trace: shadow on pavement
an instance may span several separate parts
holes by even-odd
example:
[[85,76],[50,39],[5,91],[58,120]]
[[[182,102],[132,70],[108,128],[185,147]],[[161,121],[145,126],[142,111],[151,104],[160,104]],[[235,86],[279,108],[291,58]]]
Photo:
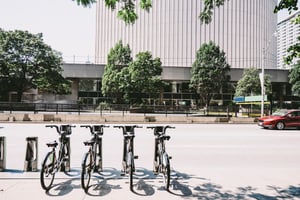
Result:
[[[168,193],[186,199],[224,200],[246,200],[250,199],[259,200],[272,200],[295,199],[300,199],[300,185],[294,186],[290,186],[287,188],[283,188],[276,186],[266,186],[269,193],[262,193],[257,191],[258,189],[252,186],[238,187],[233,190],[227,190],[222,187],[222,185],[211,182],[209,179],[199,177],[176,171],[172,171],[171,176],[171,183]],[[155,194],[155,191],[165,190],[160,175],[155,176],[152,171],[142,168],[138,168],[134,176],[135,182],[134,187],[132,192],[137,195],[142,196],[151,196]],[[93,176],[94,183],[90,185],[88,190],[86,193],[91,196],[106,196],[113,190],[128,189],[130,188],[123,188],[119,185],[112,185],[108,183],[108,180],[117,179],[126,179],[121,176],[119,171],[113,168],[107,168],[102,172]],[[46,193],[50,196],[63,196],[68,194],[75,189],[81,189],[80,181],[80,177],[72,178],[69,180],[56,184]],[[63,180],[58,178],[56,181]]]
[[[46,194],[49,196],[64,196],[70,193],[74,189],[80,188],[80,185],[76,185],[72,183],[74,181],[79,179],[77,178],[72,178],[72,179],[62,182],[61,182],[57,184],[53,184],[53,185],[50,190],[46,191]],[[56,180],[58,181],[61,179]]]
[[113,189],[122,189],[120,185],[112,185],[107,183],[107,180],[116,179],[117,179],[121,178],[120,173],[119,171],[113,168],[105,168],[104,170],[98,173],[94,173],[92,178],[97,180],[97,183],[93,184],[91,184],[86,192],[89,196],[105,196],[109,194],[112,190]]

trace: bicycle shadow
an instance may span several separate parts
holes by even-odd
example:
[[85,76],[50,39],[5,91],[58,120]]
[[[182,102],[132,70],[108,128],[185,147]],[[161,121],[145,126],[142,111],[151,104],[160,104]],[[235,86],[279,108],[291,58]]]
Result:
[[96,173],[95,172],[92,176],[92,180],[96,180],[96,183],[90,185],[87,190],[86,193],[87,195],[92,196],[105,196],[109,194],[112,190],[113,189],[122,189],[120,185],[112,185],[107,183],[107,180],[118,179],[122,178],[121,177],[120,172],[117,170],[113,168],[104,168],[103,171]]
[[[81,187],[80,184],[77,185],[72,182],[75,181],[79,180],[79,178],[73,178],[66,181],[54,184],[53,185],[47,192],[46,190],[46,194],[49,196],[55,197],[60,196],[64,196],[72,192],[73,190]],[[62,179],[58,179],[57,181],[61,180]]]
[[[154,183],[156,179],[157,181],[163,185],[163,178],[161,174],[157,175],[154,174],[153,171],[143,168],[137,168],[134,177],[139,179],[137,183],[135,184],[133,189],[132,192],[138,195],[143,196],[149,196],[154,195],[155,191],[155,189],[160,190],[166,190],[164,186],[155,186],[149,183]],[[171,178],[170,187],[167,191],[172,194],[178,196],[184,197],[192,195],[192,191],[190,190],[188,185],[179,182],[178,180],[180,179],[185,180],[183,179],[188,179],[192,178],[189,175],[172,170],[171,174]]]
[[87,195],[92,196],[102,196],[102,197],[107,195],[113,190],[121,189],[123,188],[119,185],[112,185],[107,183],[107,179],[102,179],[104,180],[98,180],[98,183],[90,185],[87,190],[86,193]]
[[134,174],[134,178],[139,180],[134,185],[134,186],[132,190],[133,193],[140,196],[152,196],[155,192],[153,185],[151,185],[147,184],[144,180],[149,180],[147,181],[148,183],[150,179],[154,179],[155,177],[152,171],[148,170],[144,168],[136,168],[136,172]]

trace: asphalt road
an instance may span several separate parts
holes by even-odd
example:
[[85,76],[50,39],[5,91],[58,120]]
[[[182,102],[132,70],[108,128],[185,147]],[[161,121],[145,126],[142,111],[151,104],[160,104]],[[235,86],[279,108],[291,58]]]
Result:
[[71,172],[67,174],[59,173],[54,182],[53,188],[47,193],[41,188],[39,180],[39,172],[24,172],[24,167],[26,144],[26,137],[38,137],[38,169],[48,149],[45,144],[50,141],[57,140],[58,135],[53,129],[45,128],[45,124],[21,124],[9,123],[0,125],[0,136],[6,137],[6,172],[0,172],[0,200],[23,199],[39,200],[44,199],[125,199],[207,199],[211,200],[218,199],[258,199],[262,200],[285,199],[300,199],[300,130],[289,130],[279,131],[262,129],[256,125],[236,124],[175,124],[176,129],[170,129],[168,132],[172,139],[167,142],[167,152],[173,157],[171,161],[172,169],[172,186],[170,192],[163,190],[162,176],[154,176],[152,169],[154,138],[150,130],[146,128],[147,124],[143,124],[143,129],[136,129],[135,146],[135,153],[140,157],[136,161],[137,171],[135,177],[135,185],[134,192],[129,191],[128,178],[120,176],[122,149],[122,134],[120,130],[111,127],[105,130],[103,138],[104,175],[95,174],[92,184],[87,194],[80,187],[80,164],[84,153],[87,149],[82,142],[90,138],[89,132],[77,124],[71,136]]

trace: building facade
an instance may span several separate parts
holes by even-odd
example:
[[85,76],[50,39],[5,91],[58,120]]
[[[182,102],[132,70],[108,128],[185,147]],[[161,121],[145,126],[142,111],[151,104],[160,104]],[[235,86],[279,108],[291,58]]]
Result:
[[[265,68],[276,69],[276,39],[272,34],[276,32],[277,24],[277,15],[273,13],[277,0],[235,0],[225,1],[225,5],[214,9],[212,21],[209,25],[202,24],[198,16],[203,8],[203,0],[164,0],[162,1],[153,1],[153,6],[149,12],[138,9],[138,20],[132,25],[127,25],[121,20],[117,18],[117,11],[113,12],[105,7],[105,1],[98,1],[97,7],[96,38],[96,64],[105,64],[109,50],[120,40],[125,44],[129,44],[134,57],[138,52],[145,51],[150,51],[154,57],[160,57],[163,66],[182,67],[191,67],[195,59],[196,53],[202,44],[207,43],[211,40],[221,47],[226,54],[228,63],[234,68],[250,68],[248,67],[260,68],[264,65]],[[264,54],[265,50],[265,60],[263,60]]]
[[284,57],[288,56],[288,52],[287,51],[290,46],[298,42],[298,38],[300,35],[300,24],[296,24],[292,22],[300,13],[300,11],[297,11],[286,18],[282,20],[278,23],[277,38],[277,49],[278,47],[277,56],[277,62],[278,68],[283,69],[290,69],[291,67],[297,60],[293,60],[295,61],[290,65],[285,64],[284,59]]

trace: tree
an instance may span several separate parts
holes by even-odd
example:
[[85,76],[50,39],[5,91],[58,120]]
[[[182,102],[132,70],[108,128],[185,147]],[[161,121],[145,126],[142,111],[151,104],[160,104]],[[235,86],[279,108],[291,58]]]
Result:
[[299,62],[290,70],[289,77],[289,82],[292,86],[292,91],[294,95],[300,95],[300,62]]
[[132,62],[129,64],[128,71],[130,75],[130,87],[127,87],[128,91],[127,92],[128,96],[132,96],[132,94],[134,94],[136,99],[136,103],[143,103],[141,94],[148,94],[150,95],[154,93],[159,93],[162,88],[163,88],[164,84],[165,83],[161,80],[161,76],[162,70],[160,58],[152,58],[152,54],[151,53],[147,51],[148,52],[141,52],[136,55],[136,59]]
[[111,49],[108,55],[108,59],[107,64],[104,71],[102,82],[102,86],[101,90],[103,95],[106,96],[112,97],[116,99],[116,103],[123,103],[123,98],[124,88],[125,90],[123,83],[125,82],[121,80],[125,77],[123,70],[127,68],[129,63],[132,61],[131,52],[129,45],[124,46],[121,40],[115,46],[115,47]]
[[[243,75],[241,79],[239,80],[237,84],[235,96],[237,97],[240,96],[247,96],[260,95],[261,93],[261,85],[259,76],[259,72],[257,69],[253,68],[247,68],[249,69],[244,69]],[[265,94],[271,94],[272,89],[271,88],[271,83],[270,76],[266,75],[265,76],[264,78]]]
[[231,70],[229,64],[227,64],[226,59],[225,53],[213,42],[211,41],[207,44],[202,44],[197,52],[196,59],[192,66],[192,76],[190,82],[190,87],[195,89],[200,95],[203,101],[204,101],[207,107],[209,104],[214,95],[220,91],[224,83],[229,81],[230,77],[226,74]]
[[124,46],[121,40],[110,51],[108,55],[108,62],[105,69],[102,81],[102,91],[103,95],[108,97],[112,97],[116,99],[115,103],[129,103],[132,98],[136,98],[136,103],[142,103],[142,93],[155,93],[159,91],[162,86],[162,82],[160,78],[162,71],[161,62],[159,58],[153,59],[150,52],[141,52],[136,55],[136,60],[132,62],[131,51],[129,45]]
[[0,87],[7,87],[9,91],[17,91],[17,100],[21,102],[22,95],[27,89],[37,88],[42,90],[59,94],[66,94],[70,92],[70,82],[65,79],[61,74],[62,70],[61,66],[62,60],[61,54],[44,43],[42,38],[42,34],[32,34],[27,31],[16,30],[14,31],[8,31],[0,30],[0,76],[4,84]]

